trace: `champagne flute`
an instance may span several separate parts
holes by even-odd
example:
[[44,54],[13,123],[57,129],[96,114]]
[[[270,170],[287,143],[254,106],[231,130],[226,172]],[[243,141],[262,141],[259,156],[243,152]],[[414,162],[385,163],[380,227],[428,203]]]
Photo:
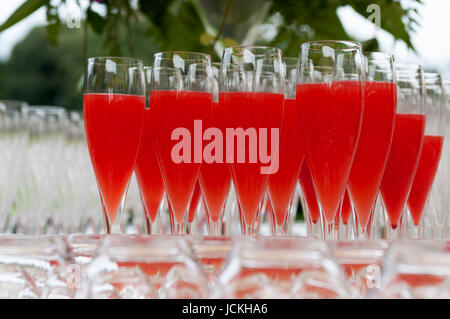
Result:
[[[213,101],[213,89],[210,56],[202,53],[178,51],[159,52],[154,55],[152,84],[150,105],[155,108],[156,135],[155,140],[156,151],[160,166],[166,192],[171,209],[171,234],[185,234],[189,207],[203,158],[203,148],[197,142],[191,143],[191,138],[203,138],[202,126],[207,128]],[[168,76],[167,72],[155,72],[161,67],[175,68],[180,71],[182,79],[181,86],[179,80],[171,81],[163,80]],[[168,74],[173,77],[173,70]]]
[[106,233],[119,233],[124,202],[129,181],[133,173],[140,142],[145,104],[145,84],[142,61],[136,59],[123,57],[96,57],[88,59],[85,74],[85,84],[83,102],[85,127],[89,152],[96,177],[102,204]]
[[394,133],[389,156],[380,186],[380,190],[386,214],[386,231],[388,239],[399,239],[401,236],[401,225],[404,212],[409,194],[418,166],[423,143],[425,126],[424,103],[424,84],[423,69],[420,65],[414,64],[395,63],[394,66],[396,71],[397,85],[397,113],[395,119],[395,124]]
[[[268,180],[270,174],[276,173],[279,163],[278,158],[279,136],[283,107],[285,78],[280,49],[271,47],[251,46],[238,46],[225,49],[223,54],[220,77],[220,93],[219,100],[223,101],[223,105],[226,110],[227,118],[227,135],[226,142],[227,160],[230,164],[232,177],[240,209],[241,231],[243,235],[256,235],[261,215],[261,210]],[[257,150],[258,139],[259,135],[259,155]],[[270,156],[269,154],[267,144],[270,144]],[[265,134],[265,139],[261,138]]]
[[[428,237],[437,239],[441,239],[445,238],[446,224],[446,214],[445,199],[447,195],[442,199],[438,193],[429,202],[429,194],[432,189],[435,177],[438,170],[442,152],[446,122],[445,113],[445,99],[442,75],[435,73],[424,73],[425,93],[425,111],[426,119],[425,134],[421,153],[417,170],[411,190],[408,199],[408,212],[405,227],[406,236],[409,238],[421,238]],[[424,229],[428,227],[427,234]]]
[[[144,209],[144,217],[146,230],[148,234],[158,234],[160,230],[160,213],[163,207],[164,187],[160,169],[158,162],[154,145],[155,133],[155,121],[154,112],[151,106],[144,111],[144,120],[141,141],[138,156],[136,161],[135,172],[136,177],[139,187],[142,205]],[[150,94],[152,71],[152,67],[144,67],[144,70],[148,94]],[[181,74],[178,74],[179,79],[181,80]]]
[[[358,42],[325,40],[308,42],[301,45],[297,75],[297,99],[301,112],[301,126],[306,146],[306,158],[323,216],[324,236],[329,239],[337,238],[335,219],[339,216],[340,204],[345,192],[348,178],[357,146],[361,127],[364,104],[364,64],[361,46]],[[310,71],[308,59],[312,60],[314,71]]]
[[295,97],[297,58],[288,57],[284,57],[283,60],[286,76],[285,95],[283,115],[281,126],[279,151],[280,161],[280,166],[278,170],[275,174],[270,175],[267,188],[273,212],[272,225],[273,233],[277,235],[286,235],[290,220],[291,207],[293,202],[293,198],[298,182],[301,167],[304,161],[305,151],[303,140],[298,138],[300,126],[300,115],[299,106],[296,102]]
[[[208,160],[202,163],[198,179],[204,201],[207,218],[208,234],[214,236],[223,235],[223,222],[227,200],[231,185],[231,176],[228,164],[224,161],[220,162]],[[210,127],[221,130],[223,135],[226,131],[226,126],[225,122],[226,114],[226,110],[223,104],[223,99],[219,99],[219,86],[220,63],[212,63],[212,69],[214,93],[214,99],[210,121]],[[213,140],[212,134],[208,139]]]
[[348,181],[348,188],[357,218],[356,229],[356,236],[360,238],[369,238],[371,229],[375,204],[392,142],[396,107],[396,82],[393,57],[389,54],[378,52],[369,52],[365,54],[366,60],[366,79],[364,101],[364,112],[360,138]]

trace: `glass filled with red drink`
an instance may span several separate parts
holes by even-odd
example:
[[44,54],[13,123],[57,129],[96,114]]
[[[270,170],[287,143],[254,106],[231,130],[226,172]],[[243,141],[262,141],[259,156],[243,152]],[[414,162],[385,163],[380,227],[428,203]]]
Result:
[[136,59],[124,57],[97,57],[88,59],[86,66],[83,102],[85,128],[89,153],[96,177],[102,204],[106,233],[120,233],[121,216],[128,185],[133,172],[139,147],[145,106],[145,85],[142,61]]

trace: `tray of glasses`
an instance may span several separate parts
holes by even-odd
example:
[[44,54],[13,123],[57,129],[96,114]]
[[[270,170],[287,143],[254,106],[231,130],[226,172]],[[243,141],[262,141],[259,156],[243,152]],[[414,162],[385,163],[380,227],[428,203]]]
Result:
[[0,236],[0,298],[80,298],[85,299],[114,298],[125,299],[144,298],[153,299],[262,298],[266,299],[355,298],[450,298],[450,243],[443,241],[385,241],[381,240],[349,241],[327,241],[301,237],[218,237],[198,236],[74,235],[67,236],[32,236],[6,235]]

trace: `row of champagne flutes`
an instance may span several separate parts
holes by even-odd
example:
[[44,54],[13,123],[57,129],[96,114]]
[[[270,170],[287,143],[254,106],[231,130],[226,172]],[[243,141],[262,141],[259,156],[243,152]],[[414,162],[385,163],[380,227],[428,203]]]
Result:
[[0,164],[1,176],[0,195],[1,199],[0,228],[2,233],[36,234],[83,232],[97,232],[103,227],[101,219],[97,218],[99,201],[95,179],[89,160],[88,151],[86,146],[82,115],[76,112],[69,113],[63,107],[49,106],[30,106],[26,102],[9,100],[0,100],[0,135],[1,151]]
[[[1,185],[0,190],[1,197],[0,224],[1,233],[34,234],[102,233],[104,229],[103,220],[99,210],[101,206],[94,174],[87,149],[82,115],[77,112],[67,112],[63,107],[47,106],[30,106],[26,102],[13,100],[0,100],[0,141],[2,150],[0,160]],[[125,233],[145,234],[143,207],[136,178],[130,181],[125,209],[127,215],[123,218],[121,227]],[[199,206],[192,210],[196,218],[190,225],[190,233],[202,234],[206,232],[204,222],[204,208]],[[170,227],[167,203],[165,198],[161,208],[158,233],[170,233]],[[232,205],[229,205],[227,216],[230,221],[225,234],[237,234],[239,225],[235,223],[233,232],[231,228]],[[197,188],[197,200],[200,192]]]
[[[448,209],[448,137],[448,111],[443,80],[439,74],[425,73],[420,65],[394,63],[392,55],[380,53],[363,54],[360,43],[341,41],[316,41],[302,44],[298,58],[282,58],[280,49],[269,47],[246,46],[225,48],[220,66],[214,66],[209,56],[202,53],[174,51],[155,54],[152,68],[144,68],[139,60],[127,58],[92,58],[87,63],[84,102],[84,115],[89,149],[101,196],[107,232],[120,232],[120,212],[137,155],[135,170],[146,213],[147,232],[159,233],[158,219],[164,192],[167,198],[172,234],[184,234],[195,217],[199,201],[203,203],[209,235],[222,234],[224,210],[232,188],[235,199],[235,208],[239,213],[242,234],[256,234],[264,211],[268,211],[274,234],[286,234],[299,179],[310,236],[329,238],[368,238],[381,230],[387,238],[414,237],[444,238]],[[149,109],[144,110],[145,94],[149,94]],[[381,213],[376,213],[377,197],[382,204]],[[386,218],[383,231],[379,216]]]

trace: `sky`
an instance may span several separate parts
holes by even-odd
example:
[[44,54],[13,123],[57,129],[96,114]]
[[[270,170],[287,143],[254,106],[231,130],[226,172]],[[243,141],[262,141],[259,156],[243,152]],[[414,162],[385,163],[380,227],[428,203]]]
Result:
[[[394,40],[392,36],[383,30],[378,30],[350,7],[343,7],[338,10],[338,14],[347,32],[359,40],[366,40],[376,35],[382,46],[382,51],[394,53],[396,61],[422,63],[426,70],[437,70],[445,74],[446,78],[450,80],[450,0],[424,0],[424,5],[420,8],[421,20],[421,25],[416,33],[412,34],[412,41],[417,51],[417,54],[407,49],[405,44]],[[46,24],[45,10],[41,9],[31,15],[25,20],[0,34],[0,60],[7,60],[15,44],[21,41],[34,26]],[[23,0],[9,0],[1,2],[0,9],[0,23],[3,23],[14,10],[23,3]],[[74,0],[68,0],[68,12],[62,12],[63,16],[70,13],[76,16],[80,15]]]

